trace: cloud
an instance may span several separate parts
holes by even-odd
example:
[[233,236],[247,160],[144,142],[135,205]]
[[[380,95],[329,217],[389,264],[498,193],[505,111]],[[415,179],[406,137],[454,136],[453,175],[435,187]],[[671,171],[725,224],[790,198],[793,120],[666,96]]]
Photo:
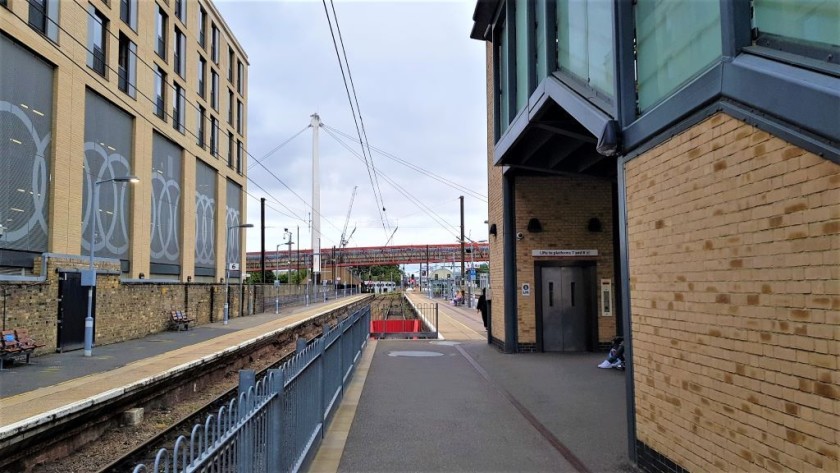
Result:
[[[469,39],[473,2],[339,2],[335,5],[369,144],[486,196],[486,108],[484,43]],[[257,160],[308,125],[312,113],[317,112],[326,125],[356,137],[356,125],[352,117],[322,2],[221,2],[216,5],[249,57],[248,152]],[[337,245],[354,185],[359,187],[347,231],[359,226],[349,246],[383,245],[394,227],[400,227],[390,244],[452,243],[460,222],[458,196],[464,193],[442,184],[376,152],[372,154],[390,231],[384,230],[368,171],[364,163],[322,129],[320,133],[321,223],[322,247]],[[267,249],[283,241],[283,228],[301,227],[302,248],[310,247],[307,217],[311,200],[312,132],[309,128],[262,163],[295,192],[291,192],[259,165],[251,166],[248,177],[265,190],[249,182],[248,221],[259,227],[259,197],[266,197]],[[468,196],[465,203],[467,232],[476,240],[486,238],[487,203]],[[412,203],[403,193],[424,203],[449,225],[443,227]],[[247,250],[259,251],[259,229],[248,231]],[[361,153],[359,144],[344,140],[353,151]],[[279,212],[298,215],[298,220]]]

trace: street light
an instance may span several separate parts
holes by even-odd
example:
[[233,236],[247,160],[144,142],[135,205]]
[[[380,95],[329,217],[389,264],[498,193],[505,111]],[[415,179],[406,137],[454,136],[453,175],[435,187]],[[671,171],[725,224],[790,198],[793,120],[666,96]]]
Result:
[[94,230],[96,219],[95,211],[98,210],[98,189],[100,184],[111,182],[120,183],[135,183],[140,181],[136,176],[131,175],[129,176],[121,176],[94,182],[89,224],[90,226],[90,234],[89,269],[86,277],[83,276],[83,283],[87,282],[88,288],[88,299],[87,314],[85,320],[84,343],[84,357],[92,357],[93,333],[93,320],[92,316],[93,294],[93,290],[96,284],[96,273],[94,269],[95,238],[95,234]]
[[[237,225],[228,226],[227,229],[225,253],[226,257],[226,266],[225,289],[225,296],[224,313],[223,324],[227,326],[229,318],[229,281],[230,263],[228,259],[229,252],[228,249],[229,247],[231,230],[239,228],[253,228],[254,224],[241,224]],[[240,266],[240,281],[242,278],[242,271]],[[241,258],[241,250],[240,252],[240,260]]]

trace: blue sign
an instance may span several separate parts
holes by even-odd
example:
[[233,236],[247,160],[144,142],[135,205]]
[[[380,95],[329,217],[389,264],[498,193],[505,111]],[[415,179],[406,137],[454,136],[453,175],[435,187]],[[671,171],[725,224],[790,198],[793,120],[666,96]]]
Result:
[[470,280],[474,280],[476,275],[476,271],[475,268],[470,268],[469,271],[468,275]]

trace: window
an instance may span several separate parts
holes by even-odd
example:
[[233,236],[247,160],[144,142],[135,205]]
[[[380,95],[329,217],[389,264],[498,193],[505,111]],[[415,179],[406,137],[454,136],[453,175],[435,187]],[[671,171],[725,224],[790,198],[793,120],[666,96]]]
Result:
[[155,78],[155,96],[154,113],[159,117],[165,121],[167,116],[165,114],[166,110],[165,95],[166,73],[159,67],[157,67]]
[[529,0],[515,0],[514,6],[515,10],[515,59],[514,63],[516,78],[515,83],[516,111],[513,115],[526,106],[530,95],[529,66],[530,59],[528,46],[528,41],[530,30],[528,27],[528,8]]
[[186,14],[187,0],[175,0],[175,14],[182,22],[186,23]]
[[510,106],[509,75],[509,56],[510,34],[507,20],[504,16],[499,19],[497,24],[498,36],[493,43],[497,45],[494,64],[498,64],[495,74],[497,80],[496,101],[498,105],[498,119],[496,122],[496,139],[502,136],[507,129],[511,119],[509,111]]
[[29,5],[29,25],[34,29],[45,35],[54,42],[58,42],[58,21],[60,2],[57,0],[26,0]]
[[233,83],[234,79],[235,54],[233,48],[229,46],[228,51],[228,81]]
[[243,146],[241,141],[237,140],[237,150],[236,169],[237,173],[242,174],[242,166],[243,150]]
[[185,50],[186,46],[185,41],[185,36],[176,26],[175,30],[174,41],[174,50],[173,63],[175,72],[184,79],[185,73]]
[[228,113],[228,124],[233,125],[234,121],[234,107],[235,103],[234,98],[234,94],[233,90],[229,89],[229,95],[228,106],[229,104]]
[[167,38],[168,16],[164,13],[162,8],[158,6],[156,29],[157,40],[156,51],[159,57],[166,60],[166,46]]
[[174,85],[173,112],[172,116],[173,118],[172,124],[174,129],[178,130],[179,132],[184,133],[185,131],[184,123],[185,103],[184,90],[179,84],[175,83]]
[[236,123],[237,131],[240,135],[242,134],[243,116],[243,103],[239,100],[237,100],[237,116]]
[[[557,4],[557,59],[559,69],[585,83],[597,91],[610,97],[614,96],[614,71],[612,3],[599,0],[592,0],[583,2],[561,2]],[[686,4],[699,2],[679,2]]]
[[211,114],[210,121],[211,133],[210,138],[210,151],[213,156],[218,156],[218,122],[216,118]]
[[198,71],[198,84],[197,88],[198,94],[201,98],[205,98],[206,86],[205,88],[206,66],[206,61],[203,57],[199,56]]
[[693,1],[689,2],[662,2],[658,0],[636,0],[635,17],[637,52],[637,87],[639,110],[644,113],[716,61],[722,53],[720,2]]
[[119,33],[119,45],[118,58],[119,62],[118,69],[118,86],[120,90],[126,93],[133,98],[136,98],[136,45],[131,41],[123,33]]
[[754,0],[754,20],[756,44],[762,46],[783,51],[817,60],[840,64],[840,56],[836,53],[840,44],[840,4],[835,0],[812,0],[805,2],[781,2],[766,0]]
[[237,83],[237,88],[240,95],[244,95],[244,67],[243,63],[239,60],[237,60],[237,68],[238,72]]
[[205,119],[206,111],[203,106],[198,106],[197,117],[197,131],[196,135],[197,139],[197,144],[203,149],[205,145]]
[[218,65],[219,61],[219,31],[215,24],[212,24],[211,29],[211,56],[214,63]]
[[234,136],[232,132],[229,132],[228,140],[228,163],[227,163],[230,168],[233,168],[234,158]]
[[211,69],[211,106],[214,110],[218,111],[219,105],[219,78],[217,72]]
[[46,33],[47,9],[47,0],[29,0],[29,22],[30,26],[44,34]]
[[137,0],[120,0],[120,17],[123,22],[127,24],[135,31],[137,30]]
[[95,8],[89,5],[88,12],[88,34],[87,57],[87,65],[92,69],[102,76],[106,76],[106,58],[107,26],[108,20]]
[[202,48],[206,50],[206,24],[207,14],[204,8],[200,7],[199,13],[198,34],[198,38],[199,44]]

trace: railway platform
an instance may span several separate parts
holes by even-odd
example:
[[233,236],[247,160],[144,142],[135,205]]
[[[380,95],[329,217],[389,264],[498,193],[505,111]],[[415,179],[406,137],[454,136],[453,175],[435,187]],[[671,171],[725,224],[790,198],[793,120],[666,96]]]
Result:
[[[489,344],[478,311],[417,294],[407,294],[415,304],[439,302],[439,340],[381,340],[369,342],[309,470],[319,472],[394,471],[547,471],[578,472],[635,471],[627,458],[624,372],[596,369],[603,353],[505,355]],[[271,313],[232,319],[227,327],[219,323],[200,326],[187,332],[165,332],[138,340],[94,348],[94,357],[84,358],[81,351],[38,357],[33,365],[16,366],[0,373],[0,442],[28,423],[48,422],[52,417],[125,392],[134,383],[152,381],[175,369],[206,360],[234,347],[353,301],[352,297],[290,309],[278,315]]]
[[505,355],[489,344],[478,311],[419,294],[406,294],[416,304],[438,302],[441,340],[379,340],[368,344],[355,377],[309,471],[321,473],[336,472],[452,471],[495,472],[505,471],[598,472],[636,472],[628,458],[627,451],[624,371],[596,369],[604,353],[541,353]]

